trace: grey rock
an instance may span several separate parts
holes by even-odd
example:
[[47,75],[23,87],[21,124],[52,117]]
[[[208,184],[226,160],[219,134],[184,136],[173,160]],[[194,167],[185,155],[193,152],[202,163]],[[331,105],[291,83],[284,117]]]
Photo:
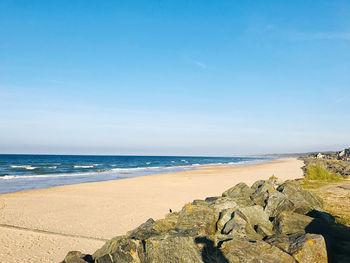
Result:
[[127,235],[128,236],[131,238],[142,240],[146,239],[154,235],[158,234],[156,230],[153,229],[153,225],[155,221],[151,218],[144,223],[140,225],[140,226],[133,230],[128,232]]
[[230,198],[226,197],[220,197],[210,203],[208,207],[212,208],[217,212],[219,213],[224,210],[229,209],[235,209],[239,208],[239,204],[237,204],[237,202]]
[[200,251],[193,237],[188,237],[180,235],[174,235],[164,234],[159,236],[153,237],[145,241],[146,255],[146,262],[153,263],[166,263],[170,262],[179,263],[191,262],[196,263],[203,263]]
[[294,203],[287,198],[287,196],[280,192],[276,191],[269,192],[269,196],[266,202],[267,203],[264,210],[269,217],[275,217],[280,213],[283,211],[293,211],[294,209]]
[[180,230],[193,229],[198,231],[199,233],[208,235],[216,233],[216,222],[218,221],[219,213],[215,212],[215,210],[207,207],[200,206],[196,206],[191,204],[186,204],[183,208],[179,213],[178,222],[177,220],[176,229]]
[[93,255],[93,257],[98,263],[111,262],[125,263],[130,262],[140,262],[145,259],[145,256],[142,243],[140,240],[132,239],[125,236],[120,236],[107,241],[106,244],[102,248],[96,251]]
[[232,219],[233,213],[236,209],[226,209],[220,212],[219,220],[217,222],[217,233],[222,233],[222,231],[227,222]]
[[292,212],[283,211],[283,212],[278,215],[274,220],[273,222],[274,228],[273,228],[276,233],[283,234],[305,233],[305,229],[314,219],[308,216]]
[[269,196],[269,192],[271,192],[275,191],[274,185],[269,181],[266,181],[258,187],[254,193],[250,196],[252,201],[257,205],[259,205],[263,207],[266,205],[266,200],[267,200]]
[[248,218],[243,214],[239,211],[235,211],[232,218],[226,223],[222,231],[221,230],[222,233],[227,235],[228,234],[231,236],[246,237],[252,239],[256,239],[258,240],[263,238],[264,237],[260,235],[256,233],[256,232],[249,222]]
[[295,261],[292,256],[284,252],[280,249],[269,244],[263,241],[252,241],[244,239],[235,238],[228,241],[222,243],[220,250],[223,254],[227,260],[226,262],[239,263],[243,262],[248,263],[262,262],[267,263],[275,263],[279,262],[294,263]]
[[69,251],[62,263],[83,263],[92,262],[92,257],[90,255],[84,254],[78,251]]
[[225,191],[222,195],[224,197],[250,197],[250,196],[253,192],[253,190],[244,183],[240,183],[235,186]]
[[267,181],[265,180],[259,180],[254,183],[253,184],[251,187],[251,188],[253,191],[254,192],[262,185]]
[[327,263],[328,261],[326,246],[324,238],[320,235],[312,234],[306,234],[295,238],[291,243],[289,249],[289,253],[300,263],[318,262],[319,263]]
[[278,187],[277,190],[281,192],[287,196],[289,200],[293,202],[294,206],[294,211],[297,213],[305,214],[307,213],[313,209],[318,208],[322,208],[322,201],[317,197],[315,195],[308,191],[303,190],[297,183],[289,181],[287,181]]
[[240,213],[244,215],[248,222],[253,228],[259,226],[263,227],[263,228],[272,232],[273,226],[269,219],[268,215],[264,212],[263,207],[259,206],[260,205],[255,205],[255,206],[240,208],[237,213]]

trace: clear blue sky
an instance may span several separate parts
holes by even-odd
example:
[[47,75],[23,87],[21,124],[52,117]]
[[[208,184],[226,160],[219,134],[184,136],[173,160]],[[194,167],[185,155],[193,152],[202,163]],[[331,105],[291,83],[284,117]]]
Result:
[[142,154],[213,155],[248,154],[294,152],[340,149],[350,145],[350,1],[247,1],[208,1],[202,0],[150,1],[101,1],[79,0],[33,1],[0,0],[0,153]]

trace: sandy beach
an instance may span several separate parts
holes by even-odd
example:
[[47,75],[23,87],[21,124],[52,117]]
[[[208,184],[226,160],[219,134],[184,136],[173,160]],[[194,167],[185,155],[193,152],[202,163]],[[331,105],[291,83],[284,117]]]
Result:
[[163,217],[171,209],[175,211],[180,210],[184,204],[195,199],[204,199],[205,197],[221,195],[223,191],[240,182],[244,182],[250,185],[258,179],[268,179],[272,174],[283,180],[299,178],[304,174],[301,169],[303,162],[296,159],[282,159],[263,164],[236,167],[230,166],[209,166],[196,170],[177,173],[162,174],[111,181],[62,186],[52,188],[20,192],[0,195],[0,262],[60,262],[69,250],[79,250],[90,254],[103,245],[106,240],[118,235],[122,235],[141,224],[149,218],[158,219]]

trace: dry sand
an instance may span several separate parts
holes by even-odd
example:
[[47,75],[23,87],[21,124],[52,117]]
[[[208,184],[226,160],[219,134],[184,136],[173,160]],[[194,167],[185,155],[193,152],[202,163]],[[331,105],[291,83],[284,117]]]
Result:
[[103,245],[106,239],[123,234],[141,224],[149,218],[158,219],[164,217],[170,208],[174,211],[180,210],[184,204],[195,199],[204,199],[205,197],[221,195],[223,191],[240,182],[244,182],[250,185],[257,180],[269,178],[273,174],[283,180],[298,178],[302,177],[302,162],[295,159],[284,159],[262,164],[238,167],[226,166],[209,166],[196,170],[177,173],[155,175],[112,181],[72,185],[0,195],[0,262],[60,262],[69,250],[79,250],[86,253],[91,253]]

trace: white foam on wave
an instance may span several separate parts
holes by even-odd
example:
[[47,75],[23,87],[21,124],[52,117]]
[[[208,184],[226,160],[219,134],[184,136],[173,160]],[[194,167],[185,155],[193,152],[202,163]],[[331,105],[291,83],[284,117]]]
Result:
[[147,165],[150,165],[152,163],[150,162],[146,162]]
[[46,168],[52,169],[56,169],[58,167],[56,166],[50,166]]
[[16,169],[20,169],[33,170],[39,168],[37,167],[33,167],[30,165],[12,165],[9,167]]
[[4,180],[7,180],[15,178],[15,176],[9,175],[3,175],[5,176],[1,176],[0,178]]
[[[114,168],[105,170],[101,170],[88,172],[66,173],[36,174],[38,175],[10,175],[0,176],[0,180],[20,179],[37,178],[49,178],[62,177],[85,176],[116,176],[120,177],[124,174],[131,174],[134,176],[142,175],[149,174],[162,172],[163,170],[170,171],[178,169],[184,170],[189,169],[195,169],[202,166],[218,165],[222,165],[222,163],[215,163],[203,164],[195,163],[190,165],[185,165],[162,167],[145,167],[123,168]],[[243,165],[247,165],[257,163],[265,162],[268,160],[250,160],[246,161],[233,162],[225,163],[225,165],[232,165],[236,166]],[[93,165],[87,165],[85,166],[74,166],[74,168],[93,168]],[[28,168],[28,166],[16,166],[12,168]],[[30,166],[30,169],[35,168]]]
[[93,165],[75,165],[74,168],[79,169],[83,169],[92,168],[95,166]]

